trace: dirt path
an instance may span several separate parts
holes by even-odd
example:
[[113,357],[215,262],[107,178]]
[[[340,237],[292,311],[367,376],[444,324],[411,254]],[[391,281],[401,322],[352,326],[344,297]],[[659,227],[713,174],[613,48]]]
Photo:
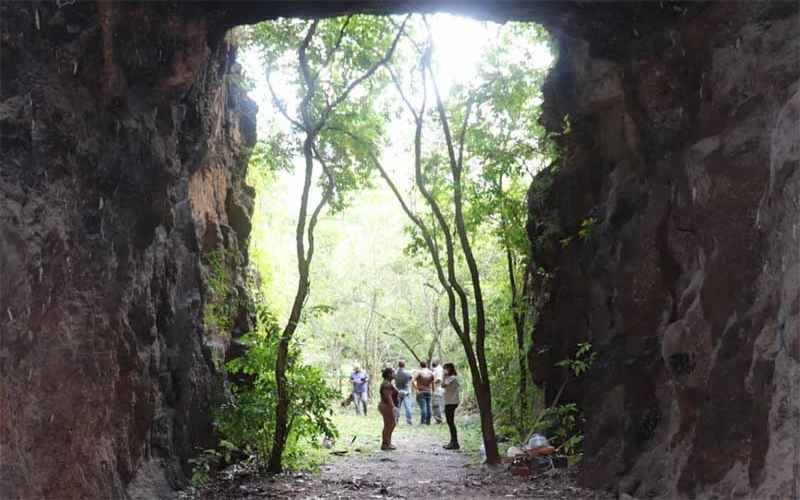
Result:
[[339,444],[333,450],[347,453],[339,458],[333,454],[327,464],[316,474],[307,473],[260,477],[240,478],[228,481],[221,481],[213,486],[183,497],[200,500],[246,500],[269,499],[306,500],[339,499],[470,499],[483,500],[507,498],[521,498],[541,500],[568,499],[607,499],[615,497],[577,487],[570,472],[557,470],[539,477],[514,477],[503,467],[490,468],[477,464],[473,458],[464,452],[451,452],[441,448],[446,439],[446,428],[434,426],[423,428],[401,426],[396,432],[394,441],[398,450],[387,452],[378,451],[379,439],[374,434],[374,422],[364,422],[363,430],[369,429],[370,433],[343,433],[342,440],[347,446]]

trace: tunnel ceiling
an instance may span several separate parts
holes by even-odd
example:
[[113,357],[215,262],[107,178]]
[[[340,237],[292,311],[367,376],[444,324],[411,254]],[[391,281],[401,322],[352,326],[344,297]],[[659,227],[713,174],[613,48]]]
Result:
[[593,50],[609,58],[622,57],[630,47],[630,40],[671,25],[686,15],[693,14],[707,7],[707,2],[641,1],[609,1],[597,2],[575,1],[490,1],[427,0],[413,1],[334,1],[328,2],[300,1],[250,2],[234,2],[203,4],[212,13],[217,23],[212,33],[217,34],[234,26],[254,23],[280,17],[308,18],[347,15],[355,13],[381,15],[391,14],[445,12],[498,22],[511,21],[537,22],[543,24],[555,34],[565,35],[590,41]]

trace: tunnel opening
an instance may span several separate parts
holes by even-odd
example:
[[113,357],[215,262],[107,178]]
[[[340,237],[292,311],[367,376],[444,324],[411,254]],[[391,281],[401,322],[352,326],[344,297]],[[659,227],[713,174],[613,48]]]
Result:
[[[248,180],[256,190],[249,253],[256,279],[253,291],[264,313],[272,318],[271,328],[255,328],[264,336],[286,338],[287,326],[277,335],[276,325],[292,325],[290,350],[302,345],[297,364],[319,368],[337,400],[347,399],[350,367],[360,365],[376,379],[382,369],[406,358],[410,366],[439,359],[452,361],[488,389],[488,364],[507,367],[502,373],[494,373],[495,403],[480,402],[464,387],[465,407],[489,406],[501,416],[487,419],[490,425],[524,440],[542,409],[532,403],[543,398],[528,379],[527,359],[532,301],[523,285],[528,280],[525,196],[537,173],[555,160],[556,152],[539,121],[542,84],[554,60],[547,33],[537,24],[483,22],[447,14],[382,17],[353,15],[306,21],[288,19],[268,21],[237,33],[245,51],[239,56],[244,72],[237,71],[259,106],[259,140],[252,155]],[[322,426],[305,438],[313,442],[328,431]],[[367,393],[375,399],[378,383],[368,384]],[[470,278],[470,260],[481,280]],[[448,317],[448,307],[465,315]],[[491,295],[483,304],[481,286]],[[486,341],[486,322],[494,332]],[[448,160],[445,151],[458,147]],[[576,433],[574,425],[561,433]],[[337,115],[333,106],[346,109]]]

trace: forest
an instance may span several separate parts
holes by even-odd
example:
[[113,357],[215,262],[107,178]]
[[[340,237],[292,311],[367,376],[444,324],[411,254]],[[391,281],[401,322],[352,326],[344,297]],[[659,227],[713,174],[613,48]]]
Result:
[[[476,418],[487,463],[499,463],[498,433],[504,442],[525,443],[532,431],[546,428],[558,433],[555,443],[579,460],[581,439],[575,405],[543,406],[543,398],[530,379],[528,360],[538,301],[534,288],[548,276],[530,262],[531,245],[526,230],[527,197],[537,192],[535,176],[555,163],[559,150],[540,124],[541,84],[554,57],[545,31],[535,24],[480,22],[448,15],[387,17],[352,16],[309,21],[285,19],[240,30],[246,68],[242,78],[262,107],[259,117],[259,140],[252,154],[248,180],[257,192],[250,249],[256,330],[245,337],[246,355],[227,364],[229,373],[244,375],[245,383],[231,383],[232,399],[218,411],[218,425],[227,448],[244,451],[273,473],[300,465],[307,450],[339,435],[333,418],[338,401],[349,396],[351,368],[359,363],[376,381],[382,369],[404,359],[411,367],[440,358],[461,367],[468,383],[460,410]],[[563,365],[579,376],[588,367],[591,345],[585,345]],[[564,246],[574,238],[586,238],[590,226],[577,235],[565,235]]]

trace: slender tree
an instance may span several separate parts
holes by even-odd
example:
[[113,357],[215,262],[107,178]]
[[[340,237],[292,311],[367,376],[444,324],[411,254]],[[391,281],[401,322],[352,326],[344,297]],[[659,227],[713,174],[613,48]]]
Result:
[[[434,216],[436,226],[432,229],[408,204],[374,151],[370,152],[371,159],[394,194],[404,211],[419,231],[436,270],[437,277],[448,298],[448,318],[465,351],[475,391],[481,422],[481,427],[488,463],[499,464],[500,460],[492,415],[490,383],[485,354],[485,316],[478,272],[463,219],[462,201],[460,193],[461,172],[458,160],[453,156],[451,167],[453,186],[458,195],[454,196],[455,225],[457,229],[459,240],[454,240],[451,226],[439,202],[431,191],[423,173],[422,159],[423,127],[426,114],[428,75],[435,77],[429,66],[432,47],[430,40],[421,57],[421,64],[419,70],[422,88],[420,105],[415,107],[404,90],[399,78],[392,70],[388,70],[401,98],[414,120],[414,172],[415,184]],[[477,325],[474,342],[472,331],[472,321],[469,298],[456,273],[457,258],[464,256],[470,263],[470,276],[475,299]],[[448,124],[437,88],[435,91],[443,130],[448,128]],[[368,142],[345,128],[336,128],[341,134],[368,146]],[[440,234],[445,243],[443,254],[436,239],[435,233]],[[447,139],[449,151],[454,150],[451,138]]]
[[[511,235],[508,226],[523,227],[518,215],[524,211],[506,198],[502,183],[504,176],[518,181],[520,170],[536,151],[529,141],[519,140],[520,132],[530,132],[530,116],[520,119],[523,108],[532,104],[528,99],[539,89],[520,89],[518,85],[532,85],[530,77],[510,85],[509,79],[521,76],[504,71],[501,57],[496,57],[481,77],[481,82],[471,88],[458,88],[453,93],[453,102],[448,104],[440,92],[432,59],[432,42],[429,34],[427,42],[421,43],[408,37],[420,61],[408,91],[401,76],[403,69],[386,68],[414,125],[414,184],[430,214],[430,218],[417,213],[404,198],[374,150],[370,155],[373,162],[417,231],[416,247],[425,251],[434,265],[438,280],[447,298],[449,320],[463,347],[470,370],[480,416],[482,433],[489,463],[499,463],[500,459],[495,435],[489,367],[486,350],[487,314],[482,281],[472,239],[480,226],[497,219],[501,222],[498,231],[505,245],[509,284],[520,367],[519,398],[524,408],[527,390],[522,295],[517,283],[517,235]],[[346,128],[336,128],[353,141],[369,142]],[[510,86],[523,97],[512,101],[513,95],[505,89]],[[425,123],[434,123],[432,139]],[[431,110],[426,106],[431,97],[434,102]]]
[[535,172],[549,161],[543,129],[538,122],[538,105],[540,101],[540,87],[545,75],[544,68],[535,69],[530,67],[531,55],[526,50],[546,40],[544,32],[536,26],[511,25],[504,32],[499,44],[485,53],[481,65],[481,80],[485,83],[474,92],[459,98],[474,100],[475,119],[469,121],[462,131],[470,160],[480,166],[470,183],[470,213],[467,218],[473,228],[486,227],[505,254],[506,265],[507,309],[513,328],[516,343],[518,370],[518,384],[515,421],[521,423],[530,422],[530,411],[526,336],[530,335],[529,328],[532,307],[530,291],[526,286],[528,267],[527,256],[530,245],[525,227],[526,205],[526,191],[533,181]]
[[[357,98],[351,98],[355,90],[371,83],[376,72],[392,58],[408,17],[394,30],[388,19],[351,16],[345,18],[307,21],[285,20],[261,25],[252,36],[266,63],[268,84],[275,106],[294,129],[299,141],[304,170],[303,185],[295,234],[298,282],[288,319],[279,340],[275,368],[277,392],[275,434],[267,467],[270,472],[282,472],[283,453],[290,430],[289,409],[291,394],[287,373],[290,346],[310,290],[310,269],[315,249],[315,231],[321,212],[326,208],[341,209],[346,202],[346,193],[367,179],[359,152],[333,141],[328,130],[331,125],[344,121],[376,141],[382,130],[381,121],[375,117],[373,95],[369,89]],[[299,91],[299,102],[294,110],[280,98],[272,81],[272,72],[292,73],[293,82]],[[316,205],[311,209],[312,183],[319,176],[322,192]]]

